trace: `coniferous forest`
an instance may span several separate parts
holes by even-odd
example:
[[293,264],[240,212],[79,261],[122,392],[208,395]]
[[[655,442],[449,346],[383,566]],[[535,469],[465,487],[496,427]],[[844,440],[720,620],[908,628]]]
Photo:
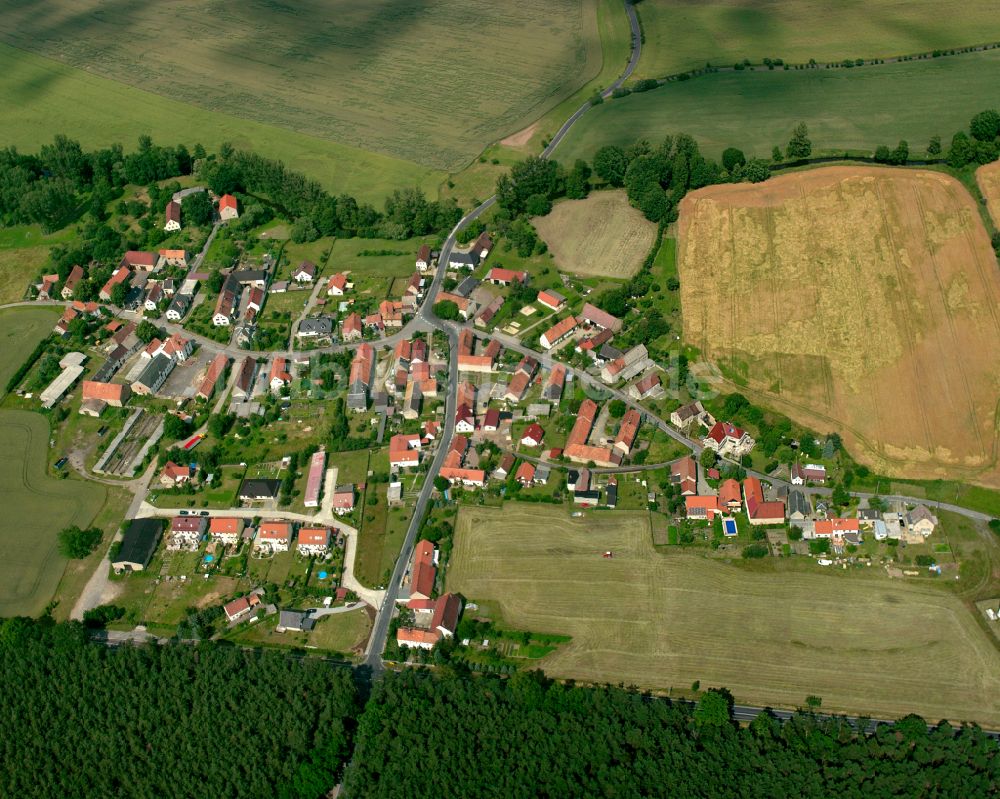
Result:
[[13,619],[0,622],[0,671],[4,686],[0,717],[0,797],[169,797],[319,799],[343,779],[342,797],[428,799],[616,797],[865,797],[984,797],[1000,795],[1000,748],[978,728],[955,729],[944,723],[931,730],[915,716],[862,736],[846,721],[802,714],[783,724],[764,714],[742,729],[731,720],[730,698],[723,692],[705,691],[697,704],[676,703],[617,688],[584,688],[550,681],[535,671],[505,678],[407,669],[376,680],[366,704],[350,669],[320,660],[211,644],[110,648],[90,640],[83,625]]

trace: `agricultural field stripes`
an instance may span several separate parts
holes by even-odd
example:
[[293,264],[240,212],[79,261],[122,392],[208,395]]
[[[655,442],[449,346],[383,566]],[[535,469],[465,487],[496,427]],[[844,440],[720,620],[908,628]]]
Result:
[[988,237],[971,196],[957,180],[933,171],[830,166],[779,177],[760,185],[716,186],[689,194],[681,203],[678,253],[685,338],[721,366],[730,386],[762,396],[806,425],[839,430],[859,459],[887,474],[924,478],[953,477],[994,485],[998,482],[995,408],[997,403],[995,353],[1000,350],[1000,281]]
[[402,0],[306,0],[293,6],[268,0],[224,6],[201,0],[108,9],[97,0],[50,0],[28,6],[8,0],[0,4],[0,41],[178,101],[414,162],[436,170],[455,170],[468,164],[486,145],[530,123],[599,73],[602,61],[595,0],[557,0],[544,4],[499,4],[486,0],[446,0],[420,5]]
[[592,109],[573,128],[558,152],[559,160],[570,164],[577,158],[591,159],[598,148],[610,144],[628,146],[643,138],[657,144],[667,134],[685,132],[694,136],[705,154],[717,158],[727,146],[737,146],[748,155],[770,158],[773,146],[784,147],[796,122],[807,122],[815,156],[861,150],[869,154],[880,144],[894,146],[901,138],[909,142],[911,154],[919,158],[931,136],[939,135],[946,143],[954,132],[965,129],[974,113],[996,105],[995,77],[1000,71],[1000,49],[942,58],[851,69],[831,69],[724,72],[666,84],[656,89],[609,101]]
[[957,1],[843,0],[834,4],[823,0],[777,0],[765,3],[748,3],[741,0],[645,0],[636,6],[642,24],[645,41],[636,78],[659,77],[704,67],[707,61],[715,65],[732,64],[747,58],[758,64],[764,58],[781,58],[790,63],[839,62],[848,58],[882,58],[953,48],[1000,40],[1000,23],[995,4],[986,0]]
[[133,87],[0,43],[0,104],[4,109],[4,123],[0,130],[0,146],[13,146],[30,153],[59,132],[79,140],[85,149],[121,143],[128,152],[135,149],[139,135],[149,134],[161,144],[203,144],[210,152],[225,142],[285,162],[289,168],[307,174],[333,192],[349,191],[360,201],[379,205],[391,191],[402,186],[418,186],[433,197],[445,173],[404,160],[354,148],[291,130],[244,119],[216,110],[204,109]]
[[631,207],[623,190],[594,192],[585,200],[567,200],[556,204],[548,215],[531,219],[533,224],[551,252],[559,269],[579,275],[618,278],[629,277],[639,270],[655,239],[656,225],[645,219],[641,212]]
[[800,706],[808,695],[822,696],[824,710],[893,716],[915,711],[929,718],[969,719],[994,727],[1000,720],[1000,654],[960,599],[935,584],[891,581],[880,573],[818,574],[815,566],[788,561],[743,568],[672,548],[665,554],[652,546],[647,513],[589,513],[585,519],[570,519],[566,510],[506,503],[502,510],[462,507],[447,579],[448,589],[501,610],[504,624],[537,632],[567,634],[573,639],[540,662],[548,675],[597,683],[622,681],[652,690],[685,689],[693,683],[727,686],[740,703]]

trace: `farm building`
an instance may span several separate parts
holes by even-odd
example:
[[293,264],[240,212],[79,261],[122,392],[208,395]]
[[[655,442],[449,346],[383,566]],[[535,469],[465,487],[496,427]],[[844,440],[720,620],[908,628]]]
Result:
[[158,544],[163,527],[160,520],[150,518],[132,519],[126,530],[117,554],[110,564],[117,574],[125,571],[142,571],[148,566]]
[[165,220],[164,231],[176,231],[181,229],[181,204],[172,200],[166,204],[165,215]]
[[559,322],[543,333],[540,337],[539,342],[546,350],[550,349],[564,341],[577,329],[577,320],[572,315]]
[[760,480],[750,475],[743,481],[744,497],[748,521],[753,525],[774,525],[783,524],[785,519],[785,504],[780,501],[765,501],[763,490]]
[[319,506],[325,476],[326,454],[324,450],[319,450],[311,456],[304,501],[304,507],[313,508]]
[[[692,456],[687,456],[676,461],[671,464],[671,481],[679,485],[680,493],[684,496],[694,495],[697,494],[697,466],[695,461]],[[737,484],[737,492],[740,491]]]

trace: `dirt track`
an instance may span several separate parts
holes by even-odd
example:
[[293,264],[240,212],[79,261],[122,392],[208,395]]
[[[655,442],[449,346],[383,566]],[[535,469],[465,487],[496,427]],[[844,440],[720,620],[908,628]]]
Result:
[[818,431],[839,430],[857,458],[887,473],[915,477],[957,477],[1000,486],[996,460],[996,410],[1000,388],[1000,272],[973,199],[958,181],[931,171],[843,166],[818,169],[774,178],[763,184],[714,186],[691,193],[682,201],[678,245],[685,337],[723,367],[725,375]]
[[1000,227],[1000,160],[977,168],[976,177],[979,188],[987,202],[987,208],[995,226]]

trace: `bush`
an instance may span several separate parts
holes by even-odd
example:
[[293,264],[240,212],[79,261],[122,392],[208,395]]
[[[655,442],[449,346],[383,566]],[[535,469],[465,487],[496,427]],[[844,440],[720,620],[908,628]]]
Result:
[[809,541],[809,552],[815,555],[828,553],[830,549],[830,541],[827,539],[813,539]]
[[58,545],[60,553],[66,558],[75,559],[81,559],[86,557],[97,548],[103,536],[103,531],[99,528],[94,527],[86,529],[82,529],[74,525],[60,531],[58,535]]
[[755,543],[745,547],[741,553],[741,557],[745,559],[759,559],[767,556],[768,552],[768,548],[765,544]]

